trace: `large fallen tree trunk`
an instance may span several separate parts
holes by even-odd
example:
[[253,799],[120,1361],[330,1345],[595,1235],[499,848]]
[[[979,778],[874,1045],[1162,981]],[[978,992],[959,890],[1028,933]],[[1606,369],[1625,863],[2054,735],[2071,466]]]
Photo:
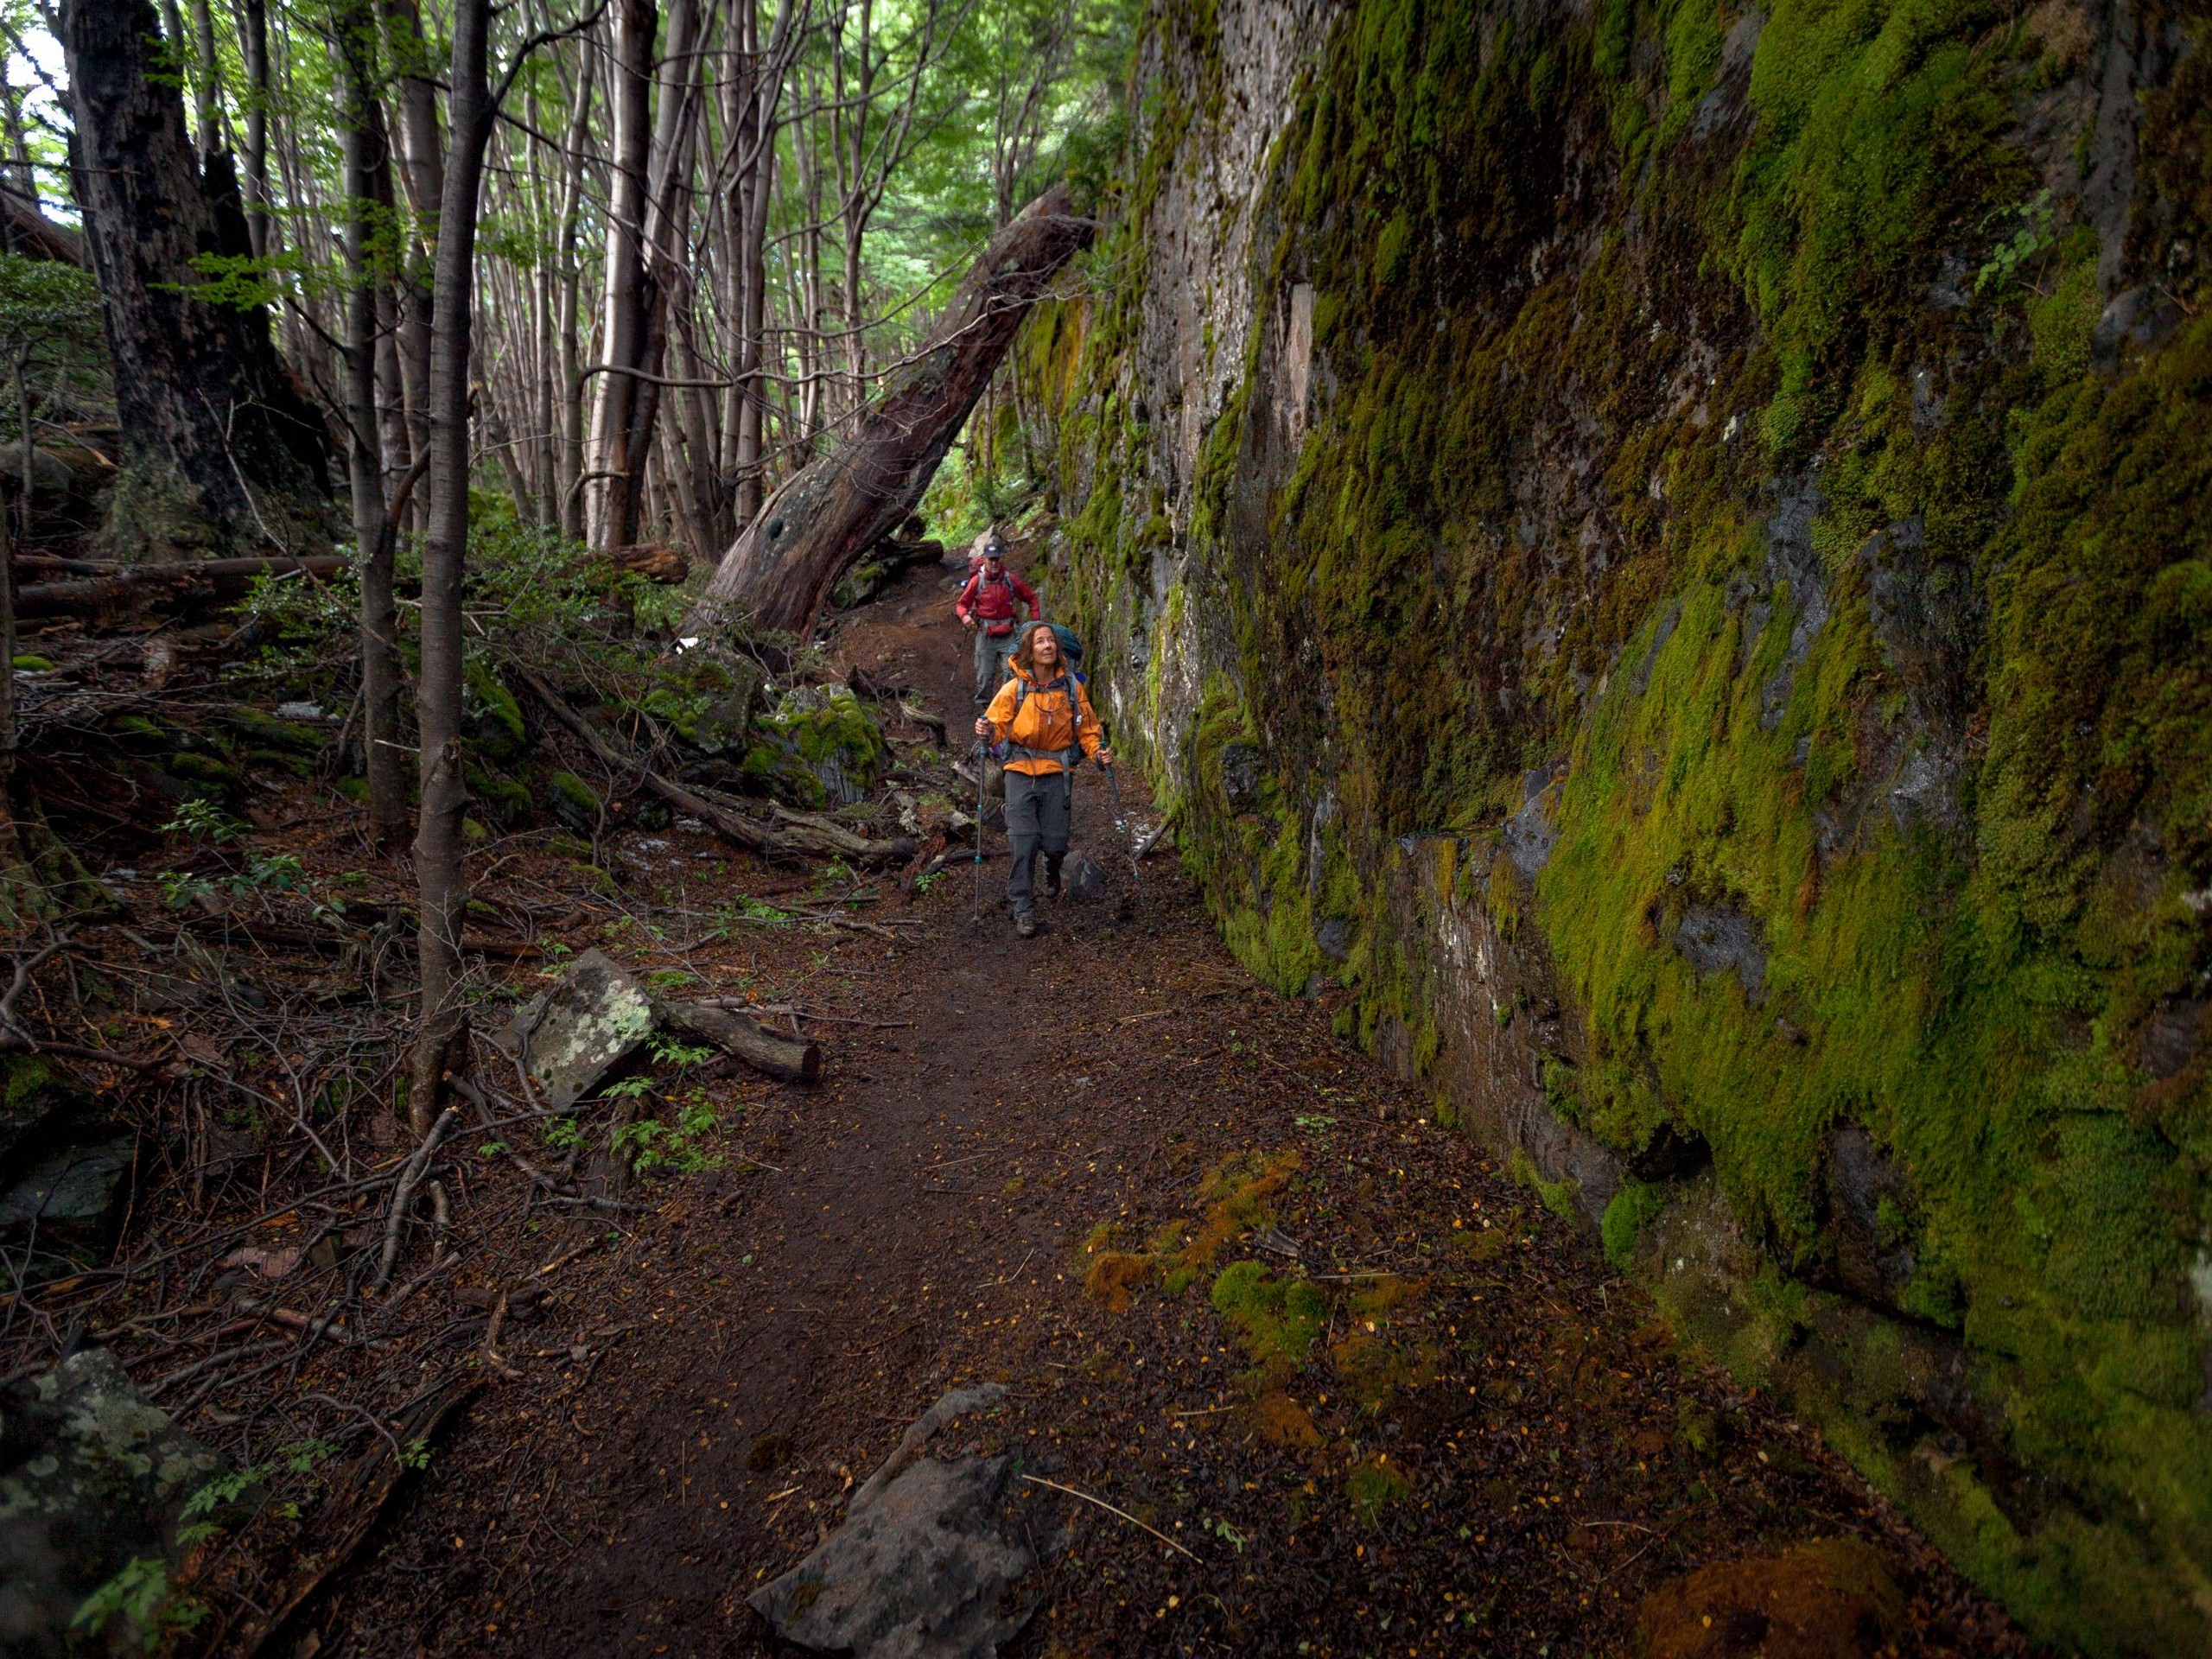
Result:
[[697,818],[725,839],[764,856],[793,858],[807,856],[844,857],[866,864],[888,863],[911,857],[917,843],[909,836],[872,841],[817,815],[775,808],[779,829],[762,824],[737,810],[734,804],[709,792],[692,791],[652,769],[612,741],[536,673],[518,669],[521,678],[548,711],[580,739],[612,772],[635,777],[641,785],[679,811]]
[[967,276],[924,350],[888,378],[884,392],[838,450],[806,467],[778,490],[729,549],[685,625],[687,633],[706,633],[723,619],[748,614],[758,626],[797,633],[807,632],[836,577],[912,512],[1033,305],[1055,275],[1089,243],[1096,226],[1070,212],[1065,186],[1055,185],[1001,232]]
[[[20,618],[87,614],[162,604],[176,612],[241,598],[258,576],[296,575],[311,579],[339,575],[349,561],[340,555],[315,555],[304,556],[245,556],[178,563],[119,567],[115,574],[83,580],[25,585],[16,594],[16,614]],[[73,565],[90,566],[92,562],[73,561]]]

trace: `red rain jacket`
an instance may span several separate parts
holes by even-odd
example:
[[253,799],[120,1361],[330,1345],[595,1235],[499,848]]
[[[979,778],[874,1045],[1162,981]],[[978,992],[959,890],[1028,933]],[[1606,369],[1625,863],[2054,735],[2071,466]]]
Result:
[[1014,624],[1016,601],[1026,603],[1033,618],[1039,613],[1039,604],[1034,590],[1020,577],[1005,569],[996,580],[980,569],[963,589],[956,606],[957,614],[963,622],[972,616],[983,625],[988,634],[1000,638],[1010,632]]

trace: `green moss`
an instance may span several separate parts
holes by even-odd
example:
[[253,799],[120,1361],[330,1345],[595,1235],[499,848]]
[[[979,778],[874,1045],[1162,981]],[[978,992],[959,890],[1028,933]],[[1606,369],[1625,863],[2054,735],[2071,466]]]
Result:
[[537,799],[531,790],[519,779],[472,764],[464,767],[464,780],[471,798],[486,810],[488,815],[504,829],[513,830],[529,822],[535,811]]
[[13,658],[13,666],[16,671],[36,673],[51,671],[56,665],[50,658],[34,653],[19,653]]
[[587,782],[571,772],[556,769],[548,778],[551,808],[557,820],[580,836],[595,836],[603,808],[600,798]]
[[490,664],[480,658],[470,658],[465,666],[466,715],[479,752],[492,762],[505,766],[521,759],[529,750],[528,734],[518,700]]
[[1623,1183],[1604,1211],[1600,1230],[1603,1247],[1607,1257],[1616,1267],[1624,1268],[1630,1265],[1639,1236],[1666,1205],[1668,1197],[1663,1187],[1630,1180]]
[[1306,1279],[1278,1279],[1259,1262],[1249,1260],[1233,1264],[1215,1280],[1211,1296],[1211,1306],[1230,1324],[1257,1369],[1272,1377],[1286,1374],[1306,1361],[1327,1314],[1326,1304],[1319,1289]]
[[1378,1524],[1385,1510],[1411,1496],[1413,1483],[1406,1470],[1389,1459],[1388,1454],[1378,1452],[1354,1465],[1345,1478],[1346,1494],[1359,1525],[1370,1528]]
[[250,748],[304,758],[318,757],[328,743],[328,734],[321,728],[284,720],[247,706],[234,705],[223,709],[215,717],[215,724],[233,734]]

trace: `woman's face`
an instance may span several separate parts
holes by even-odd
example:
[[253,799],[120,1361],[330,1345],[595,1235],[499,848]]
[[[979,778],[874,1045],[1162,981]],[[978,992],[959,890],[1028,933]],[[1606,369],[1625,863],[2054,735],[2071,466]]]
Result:
[[1040,670],[1049,671],[1057,666],[1060,655],[1056,635],[1048,628],[1039,628],[1032,635],[1031,652],[1033,660]]

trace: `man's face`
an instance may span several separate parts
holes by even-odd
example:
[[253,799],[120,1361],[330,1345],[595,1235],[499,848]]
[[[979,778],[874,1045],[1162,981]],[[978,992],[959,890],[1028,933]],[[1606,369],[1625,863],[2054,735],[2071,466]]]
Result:
[[985,569],[987,573],[995,577],[1001,574],[1003,568],[1003,558],[996,554],[986,554]]

